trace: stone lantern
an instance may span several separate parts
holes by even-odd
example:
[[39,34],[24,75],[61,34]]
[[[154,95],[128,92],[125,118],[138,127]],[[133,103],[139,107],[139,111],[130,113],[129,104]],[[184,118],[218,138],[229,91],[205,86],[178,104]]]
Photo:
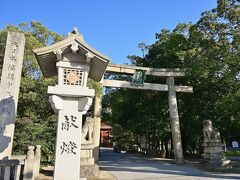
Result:
[[81,142],[82,120],[82,115],[87,112],[92,103],[92,99],[95,94],[94,90],[87,87],[87,81],[89,77],[95,81],[100,81],[103,76],[110,59],[89,46],[84,40],[82,35],[74,28],[73,32],[69,33],[68,37],[61,41],[46,47],[35,49],[34,52],[39,64],[41,70],[44,76],[47,77],[58,76],[58,81],[57,85],[48,87],[48,92],[50,95],[49,100],[53,109],[58,115],[57,135],[55,156],[54,179],[57,180],[65,180],[67,179],[76,180],[80,179],[80,162]]

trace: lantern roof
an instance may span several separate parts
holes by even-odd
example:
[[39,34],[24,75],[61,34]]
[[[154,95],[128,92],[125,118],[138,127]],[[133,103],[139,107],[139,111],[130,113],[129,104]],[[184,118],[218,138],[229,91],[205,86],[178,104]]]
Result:
[[44,77],[51,77],[57,75],[57,70],[56,63],[59,61],[64,61],[77,62],[90,65],[89,77],[95,81],[100,81],[102,78],[109,62],[110,62],[110,58],[104,55],[93,48],[84,41],[83,35],[78,32],[76,28],[74,28],[73,32],[69,33],[67,37],[61,41],[51,45],[33,50],[36,57],[39,65]]

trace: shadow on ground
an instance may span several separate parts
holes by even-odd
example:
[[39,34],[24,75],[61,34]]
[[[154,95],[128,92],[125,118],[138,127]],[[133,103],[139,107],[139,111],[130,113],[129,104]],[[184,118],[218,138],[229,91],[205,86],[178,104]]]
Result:
[[102,148],[100,156],[100,165],[116,177],[121,179],[133,177],[129,179],[147,179],[152,178],[150,179],[179,178],[185,178],[189,179],[200,178],[206,179],[204,178],[213,179],[240,179],[240,173],[233,173],[211,172],[207,172],[198,168],[195,166],[191,167],[191,164],[187,163],[186,165],[179,165],[173,164],[173,161],[164,160],[164,161],[160,160],[156,160],[155,158],[144,157],[140,155],[136,154],[132,154],[130,153],[124,154],[113,152],[113,150],[109,148]]

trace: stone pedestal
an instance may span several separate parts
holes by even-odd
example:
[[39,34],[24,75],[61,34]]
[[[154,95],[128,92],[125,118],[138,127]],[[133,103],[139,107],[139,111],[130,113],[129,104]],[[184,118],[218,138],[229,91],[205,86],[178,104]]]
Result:
[[223,168],[227,168],[231,167],[230,165],[230,161],[225,158],[223,151],[223,143],[219,140],[204,140],[203,144],[204,152],[202,156],[203,158],[204,163],[206,164],[208,168],[213,169]]
[[93,151],[93,145],[91,144],[87,145],[89,144],[82,144],[81,153],[81,164],[84,165],[89,165],[94,164]]
[[[68,179],[79,180],[80,178],[80,167],[81,139],[82,119],[82,115],[86,113],[92,103],[92,98],[94,94],[94,90],[82,87],[74,87],[68,88],[68,91],[59,91],[59,85],[54,87],[49,87],[47,92],[52,94],[52,91],[61,96],[53,95],[49,98],[51,105],[54,110],[58,115],[58,119],[57,136],[55,157],[54,176],[54,180],[64,180]],[[71,92],[77,88],[84,96],[78,95]],[[73,94],[77,97],[69,97],[69,94]]]
[[87,117],[82,129],[82,137],[81,142],[82,140],[81,151],[81,160],[80,175],[81,177],[92,178],[99,176],[99,169],[98,165],[94,164],[95,163],[93,153],[94,148],[93,139],[93,133],[94,119],[90,117]]
[[99,166],[95,164],[94,165],[93,151],[94,147],[93,144],[82,144],[81,153],[81,162],[80,173],[80,177],[85,177],[89,178],[91,177],[95,177],[99,176]]

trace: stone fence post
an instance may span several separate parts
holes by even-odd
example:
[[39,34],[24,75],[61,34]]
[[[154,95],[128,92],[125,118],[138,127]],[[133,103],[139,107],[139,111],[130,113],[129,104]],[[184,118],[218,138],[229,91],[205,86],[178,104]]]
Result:
[[[38,178],[39,174],[40,165],[41,153],[41,146],[37,144],[36,149],[33,145],[28,147],[28,151],[26,155],[13,155],[10,159],[4,160],[0,160],[0,180],[12,180],[12,179],[16,180],[20,180],[20,176],[22,180],[34,180]],[[35,154],[34,152],[34,148],[35,150]],[[22,175],[20,174],[23,173]]]
[[34,161],[34,169],[33,170],[34,178],[37,178],[39,175],[40,167],[41,153],[41,147],[42,146],[38,145],[36,147]]
[[26,160],[25,159],[24,172],[23,179],[26,180],[34,180],[33,170],[34,168],[34,148],[36,147],[32,146],[29,146],[28,149]]

